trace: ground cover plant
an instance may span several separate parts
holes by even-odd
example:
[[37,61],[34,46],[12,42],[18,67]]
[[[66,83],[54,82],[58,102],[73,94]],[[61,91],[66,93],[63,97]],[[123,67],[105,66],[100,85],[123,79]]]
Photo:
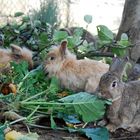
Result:
[[[10,47],[11,42],[21,46],[26,46],[34,52],[33,60],[35,61],[35,66],[33,70],[29,71],[28,69],[28,65],[25,61],[18,64],[11,62],[12,69],[9,73],[1,74],[1,90],[0,99],[1,113],[1,117],[0,133],[1,139],[4,139],[4,129],[13,125],[18,122],[22,123],[24,125],[29,129],[34,127],[38,127],[46,129],[66,130],[70,132],[78,132],[85,135],[89,138],[96,140],[105,140],[109,139],[109,135],[108,130],[104,127],[99,126],[95,128],[95,126],[99,120],[103,119],[106,109],[106,105],[110,105],[111,101],[103,99],[85,92],[75,93],[67,89],[62,89],[60,88],[58,79],[55,76],[50,79],[44,74],[42,63],[51,45],[60,43],[63,40],[67,40],[69,49],[77,54],[79,58],[87,57],[101,60],[104,59],[104,55],[109,57],[105,59],[109,64],[111,56],[117,55],[121,57],[125,55],[127,48],[131,45],[126,34],[122,34],[121,40],[116,42],[115,40],[115,36],[112,31],[107,28],[106,26],[102,25],[97,26],[98,36],[96,45],[92,43],[88,43],[85,39],[81,37],[83,34],[83,28],[79,27],[75,30],[73,35],[68,35],[68,33],[52,26],[47,23],[41,22],[39,20],[31,21],[29,17],[20,12],[15,14],[15,18],[20,18],[20,23],[13,22],[6,25],[0,28],[0,46],[6,48]],[[40,119],[45,117],[48,118],[49,125],[44,125],[37,123]],[[92,21],[92,17],[90,15],[86,15],[84,19],[87,24],[86,30]],[[33,134],[30,139],[37,139],[39,136]],[[58,119],[63,121],[64,123],[58,125]],[[88,127],[91,121],[94,127]],[[30,136],[25,136],[23,140],[27,138],[29,139]],[[9,85],[13,93],[8,89]]]

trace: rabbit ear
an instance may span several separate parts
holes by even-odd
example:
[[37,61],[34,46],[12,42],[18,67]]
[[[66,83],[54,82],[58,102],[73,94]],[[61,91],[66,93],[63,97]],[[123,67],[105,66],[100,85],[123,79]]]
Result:
[[114,59],[112,64],[110,66],[109,71],[114,72],[119,76],[117,77],[121,78],[122,75],[125,68],[127,61],[128,63],[128,58],[127,57],[123,59],[119,58],[112,58]]
[[67,43],[67,41],[62,41],[60,45],[60,48],[59,49],[62,56],[62,57],[66,55]]
[[10,44],[12,52],[13,55],[18,58],[19,57],[22,55],[22,49],[18,46],[14,44]]

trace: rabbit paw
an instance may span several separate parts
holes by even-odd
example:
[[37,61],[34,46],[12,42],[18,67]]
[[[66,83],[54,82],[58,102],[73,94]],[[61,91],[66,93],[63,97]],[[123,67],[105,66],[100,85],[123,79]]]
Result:
[[104,120],[100,120],[97,124],[97,125],[102,126],[108,125],[106,124],[108,123],[107,120],[103,119]]
[[110,132],[114,132],[116,130],[116,126],[112,124],[108,124],[106,127]]
[[130,126],[130,127],[126,129],[130,132],[137,132],[139,130],[134,126]]

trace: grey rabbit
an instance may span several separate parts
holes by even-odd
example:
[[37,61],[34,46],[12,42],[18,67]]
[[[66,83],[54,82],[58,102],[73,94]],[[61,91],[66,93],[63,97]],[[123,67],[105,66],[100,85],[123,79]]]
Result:
[[132,132],[135,132],[139,130],[140,128],[140,80],[131,81],[127,82],[126,83],[122,81],[122,77],[125,66],[128,61],[127,59],[121,59],[117,58],[111,66],[110,65],[109,71],[102,76],[99,83],[99,89],[101,96],[107,99],[112,99],[112,105],[110,105],[107,111],[107,118],[109,119],[109,123],[107,126],[107,127],[110,131],[114,131],[119,128],[122,128]]

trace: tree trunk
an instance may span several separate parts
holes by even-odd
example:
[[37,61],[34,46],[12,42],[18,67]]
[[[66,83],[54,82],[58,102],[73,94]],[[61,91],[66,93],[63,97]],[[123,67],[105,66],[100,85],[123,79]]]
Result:
[[116,39],[119,40],[122,33],[126,33],[128,35],[129,39],[133,45],[132,49],[130,53],[130,59],[134,62],[136,62],[140,57],[140,0],[125,0],[125,3],[123,12],[122,19],[119,29]]

